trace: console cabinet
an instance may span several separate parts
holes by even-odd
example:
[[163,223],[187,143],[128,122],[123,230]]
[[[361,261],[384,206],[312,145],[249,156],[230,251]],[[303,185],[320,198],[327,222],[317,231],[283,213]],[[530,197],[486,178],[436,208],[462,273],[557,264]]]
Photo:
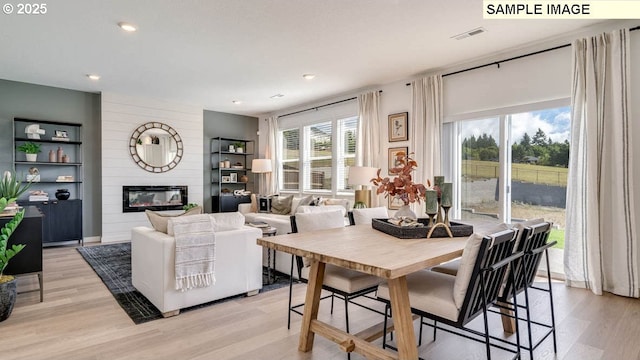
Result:
[[42,225],[43,232],[42,241],[43,245],[50,245],[60,242],[76,241],[83,245],[82,226],[82,200],[78,199],[73,199],[69,200],[55,200],[40,202],[19,201],[20,206],[34,206],[43,214]]
[[[34,274],[38,276],[40,296],[40,301],[43,302],[43,252],[42,248],[43,234],[43,216],[36,207],[30,206],[25,208],[25,216],[8,241],[8,248],[15,244],[25,244],[25,248],[11,259],[4,272],[9,275],[15,275],[17,276]],[[12,217],[0,217],[0,228],[10,221]]]

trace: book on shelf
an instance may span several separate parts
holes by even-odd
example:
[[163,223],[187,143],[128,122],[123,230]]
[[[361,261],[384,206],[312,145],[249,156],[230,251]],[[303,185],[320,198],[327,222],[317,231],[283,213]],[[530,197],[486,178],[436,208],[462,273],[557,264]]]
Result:
[[30,195],[29,197],[29,201],[35,202],[36,201],[49,201],[49,199],[48,195]]
[[68,142],[71,140],[67,137],[57,137],[55,136],[51,138],[53,139],[51,140],[56,141],[63,141]]
[[255,221],[253,222],[249,222],[248,225],[253,227],[260,228],[264,228],[269,227],[269,224],[265,222],[259,221]]

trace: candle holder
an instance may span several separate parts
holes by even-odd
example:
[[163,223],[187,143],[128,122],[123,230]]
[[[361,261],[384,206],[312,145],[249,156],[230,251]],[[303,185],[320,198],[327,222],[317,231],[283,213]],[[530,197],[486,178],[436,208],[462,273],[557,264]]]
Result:
[[441,197],[438,197],[438,204],[436,216],[436,223],[441,223],[443,222],[442,213],[442,204]]
[[448,213],[451,207],[449,204],[449,206],[445,206],[443,205],[442,207],[444,211],[445,214],[444,219],[444,224],[448,227],[450,227],[449,216],[449,214]]
[[434,226],[435,222],[434,223],[436,213],[427,213],[428,218],[429,216],[429,221],[428,226],[430,227]]

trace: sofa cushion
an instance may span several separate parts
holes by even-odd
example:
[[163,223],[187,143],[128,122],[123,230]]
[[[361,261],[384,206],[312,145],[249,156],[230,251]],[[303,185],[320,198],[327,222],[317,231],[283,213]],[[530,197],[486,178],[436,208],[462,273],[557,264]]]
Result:
[[244,226],[245,222],[245,216],[238,212],[228,212],[224,213],[216,213],[210,214],[214,221],[214,231],[227,231],[231,230],[240,229]]
[[[222,231],[228,231],[233,230],[240,229],[244,226],[245,222],[245,216],[238,212],[227,212],[229,213],[224,213],[204,214],[211,218],[212,225],[215,232]],[[169,220],[167,228],[167,235],[174,236],[173,222]]]
[[169,219],[179,216],[183,216],[201,214],[203,213],[203,209],[200,205],[196,207],[192,208],[181,214],[165,214],[158,212],[149,210],[145,210],[145,214],[146,214],[153,228],[157,231],[164,233],[168,233],[168,223]]
[[288,196],[274,196],[271,201],[271,213],[283,215],[291,214],[291,210],[293,195]]
[[325,199],[322,205],[328,206],[333,205],[339,206],[343,206],[346,212],[350,211],[349,201],[346,199],[339,199],[332,198],[328,199]]

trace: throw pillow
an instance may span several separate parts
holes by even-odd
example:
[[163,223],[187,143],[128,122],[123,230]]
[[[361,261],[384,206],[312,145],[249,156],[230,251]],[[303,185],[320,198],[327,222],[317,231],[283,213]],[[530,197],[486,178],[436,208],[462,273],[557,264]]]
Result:
[[225,213],[218,213],[210,214],[213,220],[214,226],[214,231],[226,231],[231,230],[240,229],[244,226],[245,222],[245,216],[238,212],[227,212]]
[[291,211],[291,215],[295,215],[299,206],[308,206],[313,200],[313,195],[309,195],[301,198],[294,197],[292,201]]
[[200,206],[192,208],[185,212],[181,214],[170,215],[168,214],[163,214],[159,212],[148,210],[144,210],[153,228],[157,231],[165,233],[168,233],[168,220],[173,217],[191,215],[202,214],[204,209]]
[[293,195],[283,196],[273,197],[271,203],[271,213],[277,214],[284,215],[290,214],[291,210],[291,206]]
[[323,205],[327,206],[328,205],[339,205],[344,207],[346,212],[350,210],[349,203],[350,202],[346,199],[336,199],[330,198],[332,199],[326,199],[323,204]]

